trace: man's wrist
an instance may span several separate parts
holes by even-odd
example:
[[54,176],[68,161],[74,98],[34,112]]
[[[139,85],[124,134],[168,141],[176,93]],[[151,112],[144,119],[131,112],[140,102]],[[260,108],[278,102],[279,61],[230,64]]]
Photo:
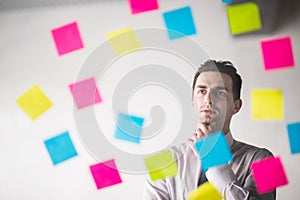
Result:
[[213,184],[217,190],[221,193],[226,186],[227,185],[237,179],[231,168],[229,164],[225,164],[227,165],[223,165],[215,167],[209,168],[205,173],[206,176],[209,182]]

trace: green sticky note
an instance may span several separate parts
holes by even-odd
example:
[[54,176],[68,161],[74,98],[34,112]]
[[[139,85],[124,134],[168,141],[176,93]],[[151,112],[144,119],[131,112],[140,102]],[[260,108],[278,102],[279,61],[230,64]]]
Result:
[[231,34],[236,35],[241,34],[253,31],[260,30],[262,27],[260,13],[259,8],[257,4],[253,2],[247,2],[249,3],[235,4],[237,5],[228,6],[227,9],[227,13]]
[[130,28],[125,28],[123,29],[122,29],[106,34],[106,37],[111,45],[116,54],[119,55],[132,52],[141,48],[141,45],[136,35],[134,30]]
[[253,119],[257,119],[262,120],[260,119],[273,120],[279,120],[283,119],[283,96],[281,91],[280,90],[272,89],[255,89],[251,91],[252,111],[252,115]]
[[167,177],[174,177],[177,173],[177,164],[175,160],[173,159],[172,154],[170,151],[163,151],[159,153],[145,158],[144,159],[145,163],[150,175],[150,177],[153,181],[166,178]]
[[223,198],[221,194],[219,192],[211,183],[207,182],[206,182],[201,185],[195,190],[189,193],[187,196],[189,200],[222,200]]
[[38,85],[34,85],[33,87],[26,92],[16,100],[19,105],[28,116],[33,120],[37,119],[38,117],[46,111],[52,106],[52,102],[51,102],[40,88]]

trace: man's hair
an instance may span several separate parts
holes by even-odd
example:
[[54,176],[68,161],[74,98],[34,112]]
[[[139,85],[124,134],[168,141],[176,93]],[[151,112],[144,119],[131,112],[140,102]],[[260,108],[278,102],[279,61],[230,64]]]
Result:
[[193,85],[192,87],[194,92],[196,82],[198,77],[202,72],[213,71],[222,73],[226,74],[230,76],[232,80],[232,88],[234,101],[240,99],[242,82],[241,76],[237,73],[237,70],[230,61],[221,61],[209,60],[202,64],[201,64],[194,76]]

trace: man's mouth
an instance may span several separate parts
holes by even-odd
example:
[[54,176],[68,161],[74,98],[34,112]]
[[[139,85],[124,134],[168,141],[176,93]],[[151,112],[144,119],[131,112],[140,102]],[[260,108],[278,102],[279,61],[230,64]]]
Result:
[[218,113],[214,110],[206,109],[202,110],[201,109],[201,113],[208,115],[212,115]]

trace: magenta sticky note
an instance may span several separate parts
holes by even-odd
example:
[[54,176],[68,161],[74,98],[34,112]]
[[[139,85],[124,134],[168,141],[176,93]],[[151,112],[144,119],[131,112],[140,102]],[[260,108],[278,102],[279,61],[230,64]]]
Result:
[[281,157],[269,157],[271,158],[266,158],[262,160],[254,162],[251,164],[251,168],[255,183],[256,183],[257,188],[258,192],[262,194],[263,193],[269,192],[275,189],[280,186],[282,186],[288,184],[288,182],[286,174],[280,158]]
[[94,78],[90,78],[88,79],[82,80],[80,81],[69,85],[70,90],[73,96],[73,98],[78,109],[79,109],[96,104],[102,102],[102,100]]
[[84,47],[79,30],[76,22],[75,22],[68,24],[54,29],[51,31],[58,53],[58,55],[62,55],[76,50],[80,49]]
[[140,13],[152,10],[155,10],[159,8],[158,4],[158,0],[128,0],[129,5],[131,9],[131,13],[134,14]]
[[95,164],[95,165],[90,166],[90,170],[91,172],[96,185],[97,189],[99,189],[111,186],[117,184],[122,183],[122,180],[119,173],[114,160],[112,159],[107,161]]
[[280,37],[282,38],[277,38],[266,40],[262,40],[261,43],[261,47],[262,51],[265,70],[271,70],[285,68],[289,68],[294,66],[294,59],[292,46],[291,39],[290,37]]

